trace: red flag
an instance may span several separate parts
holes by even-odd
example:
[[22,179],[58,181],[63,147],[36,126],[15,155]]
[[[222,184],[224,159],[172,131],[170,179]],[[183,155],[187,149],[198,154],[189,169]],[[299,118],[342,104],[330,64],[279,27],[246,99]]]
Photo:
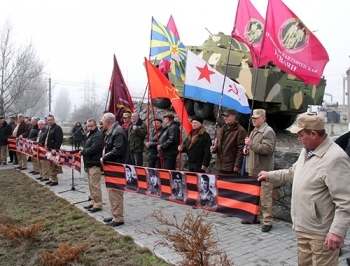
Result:
[[234,27],[232,33],[233,38],[246,44],[250,50],[253,66],[254,68],[258,68],[258,60],[260,55],[264,29],[265,22],[263,18],[250,1],[251,0],[239,0],[237,8],[235,22]]
[[[172,16],[173,15],[171,15],[168,22],[167,27],[180,41],[180,37],[174,20]],[[170,61],[166,60],[161,60],[161,61],[158,68],[159,68],[160,71],[165,74],[169,73],[171,70],[171,65]]]
[[109,105],[107,111],[112,113],[116,115],[116,120],[122,125],[122,114],[127,111],[132,112],[135,110],[133,102],[130,95],[129,91],[125,82],[117,61],[114,54],[114,66],[111,79],[109,88],[110,92],[110,96]]
[[148,79],[150,93],[151,99],[162,98],[167,98],[170,100],[173,107],[188,135],[192,129],[191,123],[189,121],[188,114],[184,106],[182,101],[179,96],[177,91],[169,81],[159,69],[153,65],[145,58],[145,63]]
[[[318,39],[314,35],[292,11],[284,4],[279,0],[269,0],[266,17],[265,30],[262,46],[262,59],[266,57],[282,70],[299,78],[308,84],[318,85],[322,76],[324,68],[329,60],[328,54]],[[267,61],[261,60],[260,66],[264,65]]]

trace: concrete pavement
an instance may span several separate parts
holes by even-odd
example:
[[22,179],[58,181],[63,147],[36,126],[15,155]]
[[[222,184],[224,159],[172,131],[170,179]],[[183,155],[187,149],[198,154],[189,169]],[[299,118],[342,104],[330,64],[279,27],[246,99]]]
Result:
[[[266,265],[297,265],[296,237],[292,225],[286,222],[278,220],[274,220],[273,229],[268,233],[261,233],[261,225],[241,225],[240,219],[232,217],[219,213],[209,212],[207,220],[215,225],[220,241],[220,247],[227,252],[229,258],[233,260],[235,265],[261,266]],[[148,216],[157,208],[161,210],[170,219],[174,213],[179,221],[183,220],[185,213],[189,210],[195,213],[202,210],[195,210],[190,207],[170,202],[141,195],[129,193],[125,193],[124,200],[125,224],[115,229],[119,234],[132,236],[136,244],[142,247],[146,247],[153,251],[157,256],[175,265],[179,265],[180,255],[162,247],[155,248],[154,244],[161,236],[150,236],[143,232],[151,232],[155,227],[160,228],[160,224],[153,218]],[[63,198],[83,211],[87,211],[82,207],[88,204],[89,189],[88,186],[87,175],[84,171],[80,174],[74,170],[74,182],[72,185],[72,169],[63,168],[64,173],[59,176],[59,186],[46,187],[51,190],[58,196]],[[110,207],[103,177],[101,183],[102,188],[104,205],[102,211],[94,213],[87,212],[96,219],[102,222],[103,218],[110,217]],[[350,233],[348,233],[342,255],[339,259],[339,266],[347,265],[346,258],[350,256],[350,251],[349,247],[350,239]],[[21,171],[34,180],[39,175],[32,175],[28,173],[33,169],[31,163],[28,163],[28,169]],[[1,166],[1,169],[9,169],[14,167],[12,165]]]

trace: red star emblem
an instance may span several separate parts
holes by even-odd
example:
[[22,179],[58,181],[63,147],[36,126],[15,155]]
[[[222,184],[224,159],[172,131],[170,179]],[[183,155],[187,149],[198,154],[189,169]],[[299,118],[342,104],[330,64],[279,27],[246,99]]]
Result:
[[173,45],[172,47],[171,45],[171,53],[173,54],[177,54],[178,52],[178,47]]
[[200,71],[200,75],[198,79],[199,80],[203,78],[207,79],[207,80],[210,84],[210,75],[215,74],[215,72],[208,69],[208,65],[207,62],[203,68],[199,67],[195,67]]

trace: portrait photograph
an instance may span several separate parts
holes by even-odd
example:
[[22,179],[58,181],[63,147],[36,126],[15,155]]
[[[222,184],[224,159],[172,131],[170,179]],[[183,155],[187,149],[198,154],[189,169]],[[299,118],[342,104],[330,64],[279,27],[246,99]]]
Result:
[[135,166],[129,165],[125,165],[125,170],[126,186],[126,190],[135,191],[139,190],[138,189],[138,183],[136,171],[134,167]]
[[147,169],[147,183],[148,185],[147,194],[154,196],[160,196],[161,194],[160,180],[158,171],[154,169]]
[[171,174],[171,186],[172,190],[171,197],[170,199],[173,200],[185,202],[186,200],[187,195],[186,178],[183,172],[170,172]]
[[214,175],[199,173],[198,175],[197,173],[198,179],[198,195],[197,206],[208,209],[216,209],[217,205],[217,193],[216,180],[216,176]]

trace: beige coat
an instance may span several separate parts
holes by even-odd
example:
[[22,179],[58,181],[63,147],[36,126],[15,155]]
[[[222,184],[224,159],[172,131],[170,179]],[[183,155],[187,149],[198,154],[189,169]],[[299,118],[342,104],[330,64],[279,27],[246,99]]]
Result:
[[303,148],[296,163],[289,169],[280,170],[269,172],[269,181],[272,182],[282,181],[291,183],[293,180],[291,213],[294,230],[321,236],[325,236],[330,232],[340,237],[344,237],[348,229],[350,220],[350,164],[348,155],[328,136],[319,147],[314,151],[314,155],[309,159],[307,159],[307,150]]
[[266,122],[261,125],[259,129],[254,129],[250,134],[250,139],[252,139],[252,144],[251,144],[249,153],[246,159],[246,171],[248,174],[255,175],[262,171],[270,171],[274,169],[274,155],[276,136],[275,138],[275,133],[271,127],[270,128]]

